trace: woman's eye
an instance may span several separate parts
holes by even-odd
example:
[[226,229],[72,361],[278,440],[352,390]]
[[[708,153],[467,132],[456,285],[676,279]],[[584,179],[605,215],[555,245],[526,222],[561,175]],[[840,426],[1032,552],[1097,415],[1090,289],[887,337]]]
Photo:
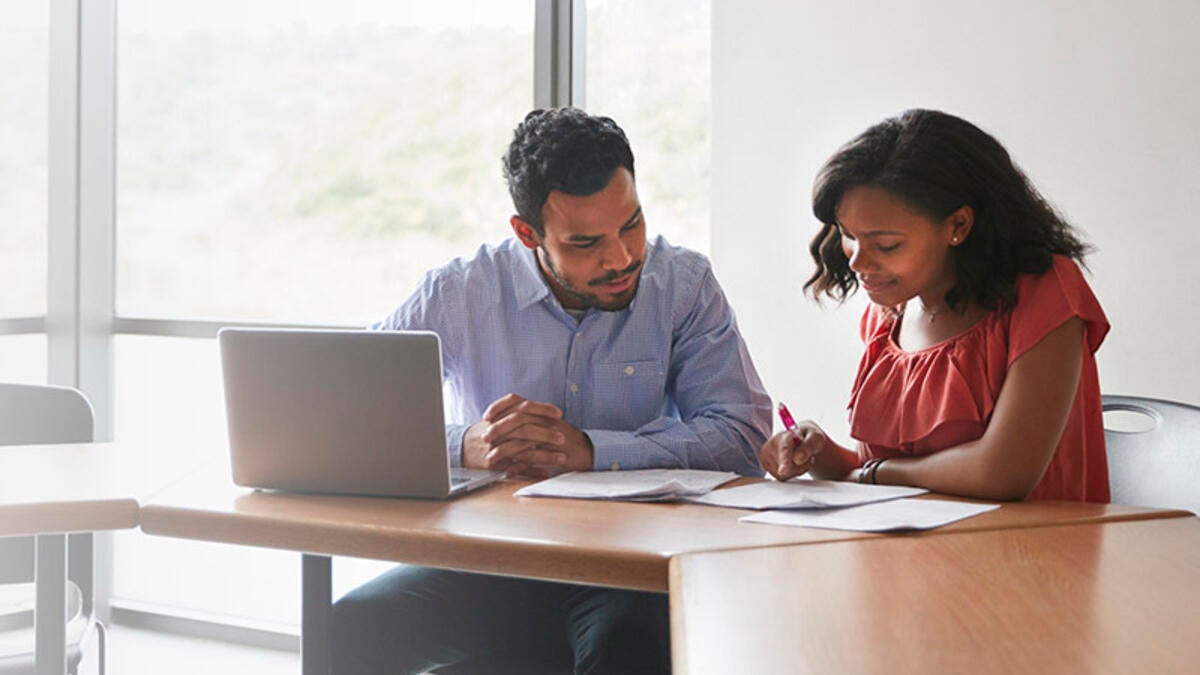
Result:
[[885,245],[881,245],[877,247],[880,252],[890,252],[895,250],[899,248],[900,244],[896,243],[897,244]]

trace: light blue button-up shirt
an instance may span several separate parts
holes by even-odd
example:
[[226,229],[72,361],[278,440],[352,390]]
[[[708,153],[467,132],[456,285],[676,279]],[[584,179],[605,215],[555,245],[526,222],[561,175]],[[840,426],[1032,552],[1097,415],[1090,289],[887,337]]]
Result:
[[459,258],[426,274],[415,292],[385,320],[372,327],[384,330],[430,330],[440,335],[447,396],[447,441],[452,465],[461,466],[463,434],[493,402],[509,393],[558,406],[566,422],[586,432],[594,447],[594,469],[686,468],[734,471],[746,475],[762,476],[757,456],[771,429],[771,404],[738,331],[734,315],[704,256],[657,238],[649,241],[639,289],[627,308],[613,312],[590,309],[578,320],[565,311],[542,277],[534,253],[515,239],[480,247],[471,258]]

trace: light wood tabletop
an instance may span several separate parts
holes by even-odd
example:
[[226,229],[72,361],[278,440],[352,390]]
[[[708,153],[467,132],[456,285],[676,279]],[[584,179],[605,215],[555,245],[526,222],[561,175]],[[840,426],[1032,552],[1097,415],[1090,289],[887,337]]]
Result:
[[[747,511],[680,503],[656,504],[513,497],[513,492],[528,483],[509,480],[448,501],[335,496],[256,491],[233,486],[226,466],[213,465],[149,499],[142,507],[141,528],[149,534],[293,550],[309,553],[370,558],[480,572],[666,592],[669,558],[683,553],[878,538],[877,534],[741,523],[737,522]],[[1009,503],[996,510],[934,531],[940,533],[1192,515],[1185,512],[1131,507],[1060,502]]]
[[143,489],[142,451],[126,445],[111,443],[79,443],[47,445],[0,446],[0,536],[13,536],[94,531],[132,528],[138,525],[138,499]]
[[1200,657],[1200,522],[1195,518],[1167,519],[974,533],[932,537],[900,537],[817,546],[783,547],[681,556],[672,562],[672,640],[676,675],[847,673],[1196,673]]

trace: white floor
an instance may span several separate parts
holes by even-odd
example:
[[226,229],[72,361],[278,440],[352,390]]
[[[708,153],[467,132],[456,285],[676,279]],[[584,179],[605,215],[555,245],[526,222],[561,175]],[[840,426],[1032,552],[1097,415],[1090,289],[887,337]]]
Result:
[[[300,653],[250,647],[205,639],[188,637],[119,625],[109,627],[107,649],[107,675],[240,675],[244,673],[256,675],[298,675],[300,671]],[[93,643],[79,675],[96,675],[96,649]]]

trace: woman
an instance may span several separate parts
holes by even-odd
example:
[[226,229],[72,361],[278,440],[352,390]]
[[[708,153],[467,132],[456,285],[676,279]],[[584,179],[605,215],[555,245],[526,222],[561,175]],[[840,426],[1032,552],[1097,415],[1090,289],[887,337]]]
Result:
[[861,321],[860,336],[866,345],[849,403],[851,435],[859,442],[853,451],[830,440],[812,421],[768,439],[759,456],[764,468],[781,481],[810,471],[815,477],[923,487],[941,493],[996,500],[1034,498],[1108,502],[1109,492],[1100,393],[1094,356],[1110,325],[1078,266],[1089,248],[1033,187],[997,140],[965,120],[933,110],[912,110],[874,126],[839,150],[821,169],[814,188],[813,210],[822,225],[810,248],[818,269],[804,287],[817,300],[823,295],[842,301],[861,287],[872,300]]

